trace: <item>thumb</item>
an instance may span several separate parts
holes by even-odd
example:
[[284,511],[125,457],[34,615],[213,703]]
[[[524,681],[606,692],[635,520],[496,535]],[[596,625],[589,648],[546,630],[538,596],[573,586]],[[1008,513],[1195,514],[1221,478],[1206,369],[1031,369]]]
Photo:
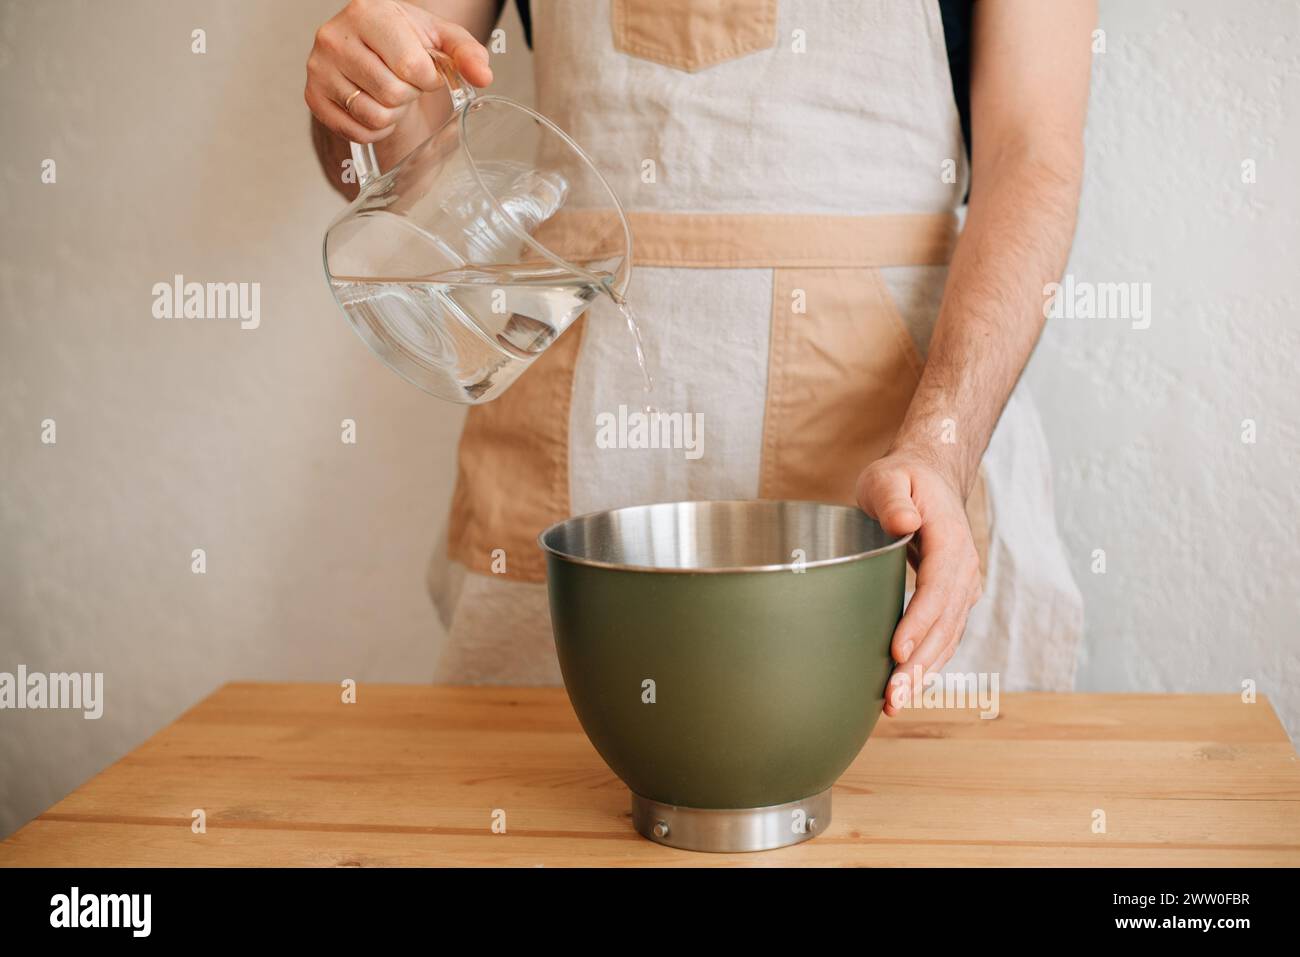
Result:
[[403,4],[401,8],[425,42],[426,46],[436,48],[451,58],[464,78],[477,87],[485,87],[492,82],[488,51],[469,31],[457,23],[437,17],[428,11],[412,4]]
[[858,504],[868,515],[876,519],[884,530],[892,535],[901,536],[915,531],[921,526],[921,517],[911,497],[911,481],[909,473],[901,469],[869,469],[863,472],[859,479],[857,491]]

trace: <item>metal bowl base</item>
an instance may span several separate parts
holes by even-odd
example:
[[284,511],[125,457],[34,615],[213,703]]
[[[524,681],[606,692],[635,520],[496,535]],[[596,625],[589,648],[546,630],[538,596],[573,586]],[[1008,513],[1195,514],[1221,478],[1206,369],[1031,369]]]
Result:
[[634,827],[640,834],[656,843],[681,849],[710,852],[747,852],[774,849],[803,842],[824,831],[831,823],[831,789],[795,802],[762,807],[738,809],[721,809],[672,806],[632,794],[632,816]]

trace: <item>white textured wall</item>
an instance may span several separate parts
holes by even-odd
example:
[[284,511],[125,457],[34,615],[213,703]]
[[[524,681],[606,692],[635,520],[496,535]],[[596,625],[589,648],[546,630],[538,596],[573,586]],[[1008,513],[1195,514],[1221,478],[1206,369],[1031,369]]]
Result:
[[[269,3],[264,0],[22,0],[0,4],[0,100],[5,132],[0,171],[0,670],[104,671],[106,712],[98,722],[68,712],[0,711],[0,836],[32,817],[229,679],[428,681],[441,631],[424,589],[424,571],[450,495],[461,410],[427,397],[388,372],[349,329],[329,294],[320,263],[320,236],[343,201],[328,188],[312,154],[302,88],[312,34],[343,0]],[[261,327],[245,332],[232,323],[153,319],[151,286],[177,273],[190,280],[261,282]],[[504,88],[517,90],[530,65],[521,39],[496,63]],[[57,422],[57,445],[40,444],[40,422],[50,416]],[[344,417],[359,423],[355,447],[339,440]],[[207,575],[191,574],[191,550],[207,551]],[[190,52],[195,27],[207,30],[207,54]],[[41,184],[41,162],[57,161],[57,184]]]
[[[16,0],[0,6],[0,96],[6,133],[0,177],[0,669],[105,671],[107,711],[97,723],[62,712],[0,712],[0,835],[13,830],[229,678],[427,680],[439,632],[422,587],[425,562],[449,495],[460,414],[401,383],[366,352],[338,315],[319,272],[319,235],[338,205],[314,166],[301,99],[302,67],[313,30],[342,0],[285,3],[250,0]],[[1294,4],[1116,2],[1103,7],[1108,52],[1098,57],[1084,210],[1072,270],[1080,280],[1152,282],[1155,310],[1150,330],[1131,330],[1121,321],[1054,322],[1029,372],[1058,458],[1058,511],[1089,606],[1085,689],[1232,690],[1252,677],[1300,732],[1297,395],[1296,249],[1300,26]],[[262,328],[153,320],[151,286],[180,271],[189,279],[262,282]],[[526,96],[527,54],[513,31],[509,55],[495,59],[503,93]],[[350,416],[360,425],[355,448],[339,442],[339,421]],[[207,549],[208,575],[190,574],[192,548]],[[40,444],[40,421],[57,419],[58,444]],[[1259,183],[1240,184],[1242,159],[1257,160]],[[193,28],[207,29],[208,53],[189,53]],[[1258,421],[1258,444],[1239,442],[1243,418]],[[40,184],[40,162],[57,160],[58,184]],[[1093,549],[1107,550],[1107,574],[1089,572]]]
[[[1057,510],[1086,603],[1086,644],[1077,685],[1084,690],[1235,691],[1249,678],[1271,698],[1293,738],[1300,733],[1300,482],[1300,267],[1300,5],[1293,0],[1163,2],[1111,0],[1101,7],[1107,52],[1095,56],[1085,187],[1078,235],[1069,270],[1079,281],[1151,283],[1151,328],[1135,329],[1127,321],[1068,319],[1052,322],[1029,371],[1056,461]],[[1093,549],[1106,550],[1106,574],[1090,571]],[[1257,422],[1257,443],[1242,443],[1244,419]],[[1257,183],[1242,183],[1242,162],[1255,160]]]

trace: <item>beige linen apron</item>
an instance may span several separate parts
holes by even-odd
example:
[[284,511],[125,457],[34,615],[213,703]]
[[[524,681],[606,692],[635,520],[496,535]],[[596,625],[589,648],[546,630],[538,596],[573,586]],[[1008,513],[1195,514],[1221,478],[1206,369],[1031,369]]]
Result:
[[[630,210],[635,264],[629,296],[643,325],[658,383],[652,404],[663,412],[700,416],[699,449],[611,447],[598,439],[598,422],[643,410],[646,401],[628,332],[611,302],[599,301],[497,401],[470,409],[459,450],[459,472],[446,539],[430,567],[430,587],[449,634],[435,678],[446,683],[557,684],[560,680],[550,628],[538,531],[561,518],[605,508],[680,499],[789,498],[851,503],[859,470],[886,451],[915,388],[939,305],[968,174],[937,3],[877,0],[855,3],[770,0],[569,0],[532,6],[538,109],[583,144]],[[996,430],[967,508],[986,586],[951,670],[999,671],[1004,687],[1069,688],[1082,624],[1081,601],[1066,564],[1053,519],[1046,444],[1030,402],[1016,393]],[[590,210],[548,222],[546,242],[563,255],[591,254]]]

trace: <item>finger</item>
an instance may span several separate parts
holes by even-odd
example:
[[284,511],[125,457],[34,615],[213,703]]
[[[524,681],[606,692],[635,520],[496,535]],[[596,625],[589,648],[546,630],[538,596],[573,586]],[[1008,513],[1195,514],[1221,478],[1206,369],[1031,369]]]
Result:
[[931,671],[940,672],[951,660],[960,646],[961,640],[969,614],[965,614],[948,646],[943,650],[933,665]]
[[468,30],[456,23],[440,19],[420,7],[402,5],[400,9],[426,48],[437,48],[452,58],[458,70],[467,81],[477,87],[489,86],[493,78],[489,63],[489,52]]
[[371,94],[357,83],[348,75],[336,71],[330,85],[332,92],[330,98],[339,105],[356,120],[369,129],[377,130],[396,125],[404,109],[391,109],[375,100]]
[[950,516],[929,521],[921,532],[915,590],[895,631],[890,651],[899,664],[909,662],[926,637],[946,611],[968,595],[970,586],[970,570],[961,528]]
[[[308,85],[316,88],[325,99],[333,101],[365,126],[373,130],[381,129],[396,122],[400,113],[389,109],[418,97],[420,93],[394,76],[373,53],[357,41],[342,47],[335,43],[336,52],[329,55],[312,54],[307,62]],[[349,97],[360,88],[363,94],[352,99],[349,107]],[[339,62],[349,64],[341,68]]]
[[966,609],[960,606],[943,615],[932,629],[907,665],[912,669],[919,669],[922,679],[931,674],[939,672],[956,651],[963,633],[967,616]]
[[305,97],[308,106],[312,113],[331,131],[349,140],[360,143],[373,143],[383,139],[392,133],[394,127],[390,126],[379,130],[369,129],[348,113],[337,103],[324,94],[318,86],[313,84],[308,86]]
[[492,82],[493,76],[489,64],[489,55],[486,49],[469,31],[457,24],[443,21],[436,26],[441,50],[452,58],[463,77],[476,87],[485,87]]
[[[354,88],[361,88],[380,105],[389,109],[403,106],[419,98],[423,91],[418,87],[404,80],[391,70],[384,60],[369,47],[362,43],[354,43],[349,46],[341,58],[338,69],[354,83]],[[428,53],[422,51],[422,55],[428,60]]]
[[944,571],[950,582],[939,614],[922,640],[903,664],[910,669],[920,668],[921,677],[940,669],[955,651],[963,635],[970,611],[977,597],[979,589],[977,559],[965,555],[951,564],[951,571]]
[[982,595],[982,584],[977,576],[967,597],[965,608],[958,627],[948,646],[943,651],[933,666],[933,671],[938,671],[944,668],[952,658],[959,647],[968,623],[970,614]]
[[891,675],[887,685],[883,714],[890,717],[894,716],[907,706],[910,695],[910,684],[909,675],[896,668]]
[[367,47],[382,60],[387,69],[402,81],[422,91],[436,90],[441,84],[441,79],[427,50],[435,44],[429,30],[415,23],[407,12],[405,5],[399,5],[400,15],[369,18],[363,23],[361,37]]
[[877,520],[885,531],[892,535],[901,536],[915,531],[921,526],[921,516],[912,498],[911,480],[907,472],[900,469],[866,469],[859,478],[857,493],[858,504],[866,513]]
[[889,677],[889,684],[885,694],[884,713],[890,716],[896,715],[909,704],[922,688],[923,675],[919,668],[914,668],[900,664]]
[[[891,694],[887,697],[884,713],[890,716],[895,715],[909,704],[913,697],[922,691],[925,678],[942,667],[937,661],[942,656],[944,636],[956,635],[951,640],[951,646],[954,651],[960,636],[961,627],[953,628],[951,616],[944,616],[935,626],[927,636],[921,647],[904,663],[899,664],[891,677]],[[964,628],[964,615],[960,624]]]
[[952,570],[955,564],[933,549],[927,550],[923,542],[920,561],[917,567],[915,590],[895,631],[891,646],[891,652],[895,661],[901,664],[907,663],[943,613],[950,600]]
[[955,644],[960,636],[960,630],[964,623],[964,610],[959,606],[946,608],[943,614],[938,618],[910,657],[903,665],[908,671],[919,675],[919,679],[923,680],[937,669],[939,660],[950,644]]
[[919,584],[893,634],[890,650],[893,660],[901,665],[909,661],[942,612],[943,597],[934,590],[922,590]]

